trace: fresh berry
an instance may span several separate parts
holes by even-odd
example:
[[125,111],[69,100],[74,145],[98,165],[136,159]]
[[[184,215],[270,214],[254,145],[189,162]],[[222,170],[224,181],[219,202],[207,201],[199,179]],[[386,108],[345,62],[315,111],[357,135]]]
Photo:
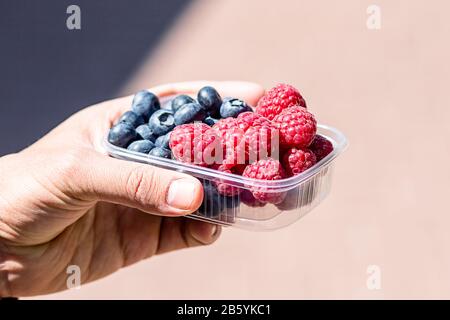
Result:
[[[283,179],[287,176],[281,164],[278,160],[268,159],[260,160],[254,163],[247,166],[243,172],[243,176],[245,177],[262,180],[278,180]],[[270,190],[265,187],[251,187],[252,195],[258,200],[264,202],[275,203],[273,204],[279,203],[283,201],[285,196],[285,192],[281,192],[273,190]]]
[[310,150],[316,155],[317,161],[318,162],[324,158],[330,153],[333,151],[333,145],[329,140],[324,137],[320,135],[316,135],[313,141],[309,147]]
[[154,143],[148,140],[139,140],[131,143],[127,148],[128,150],[136,152],[148,154],[154,147]]
[[259,126],[270,125],[270,121],[264,117],[254,112],[246,112],[239,114],[237,118],[237,126],[245,132],[248,128],[253,127]]
[[175,123],[176,125],[180,125],[190,123],[197,121],[203,121],[206,117],[206,112],[204,108],[197,103],[196,102],[192,102],[192,103],[185,104],[180,107],[175,113],[174,115]]
[[287,150],[283,156],[282,164],[287,174],[291,176],[297,175],[310,168],[317,162],[315,154],[309,149],[300,149],[292,148]]
[[244,112],[251,111],[252,111],[251,107],[247,105],[244,101],[236,98],[225,98],[220,108],[220,115],[222,118],[226,118],[231,117],[235,118],[240,114]]
[[202,182],[203,187],[204,195],[203,201],[201,205],[198,210],[198,214],[205,217],[210,218],[219,218],[226,222],[233,222],[235,213],[235,209],[239,204],[239,197],[228,197],[220,194],[213,183],[207,179]]
[[208,112],[211,117],[218,118],[220,115],[220,108],[222,104],[222,100],[220,95],[219,94],[214,88],[209,86],[206,86],[199,90],[197,97],[198,103]]
[[293,107],[284,110],[279,115],[275,116],[272,122],[275,127],[279,130],[280,140],[280,146],[285,149],[292,148],[305,148],[310,145],[316,133],[316,121],[313,115],[304,108],[300,107]]
[[232,117],[228,118],[221,119],[211,128],[214,130],[218,133],[221,138],[223,138],[229,129],[232,128],[237,127],[237,120],[234,118],[230,118]]
[[111,128],[108,135],[108,141],[112,144],[116,146],[125,148],[126,147],[133,141],[137,138],[137,135],[136,131],[134,127],[128,123],[124,122],[120,122]]
[[174,116],[172,112],[172,111],[160,109],[153,113],[149,120],[149,126],[150,128],[156,136],[160,136],[165,134],[172,130],[175,126]]
[[286,84],[280,84],[267,91],[265,94],[258,102],[256,108],[256,112],[270,120],[272,120],[276,115],[280,114],[283,110],[288,108],[292,106],[298,105],[306,108],[306,104],[305,101],[297,89],[290,85]]
[[155,147],[161,147],[166,149],[170,149],[169,144],[170,140],[170,136],[171,132],[168,133],[157,138],[155,142]]
[[[270,157],[278,159],[279,157],[279,148],[278,144],[279,138],[278,130],[271,125],[265,126],[251,127],[245,132],[243,136],[243,141],[239,145],[237,151],[240,154],[245,151],[245,156],[248,163],[250,163]],[[244,150],[241,148],[244,147]]]
[[220,120],[218,119],[216,119],[210,116],[208,116],[208,118],[207,116],[203,122],[208,125],[212,127],[213,126]]
[[262,207],[266,205],[268,203],[257,200],[253,195],[251,191],[245,189],[241,192],[240,197],[240,199],[242,203],[246,204],[247,206],[254,207]]
[[147,122],[151,115],[160,108],[160,103],[158,97],[154,94],[146,90],[142,90],[135,94],[132,103],[132,108],[131,106],[132,111],[139,115],[143,117]]
[[119,118],[118,122],[125,122],[130,124],[135,128],[145,123],[145,121],[143,117],[137,114],[132,111],[127,111]]
[[175,158],[179,161],[187,163],[192,163],[201,166],[206,166],[221,162],[223,157],[220,139],[216,132],[207,125],[203,123],[195,123],[191,124],[186,124],[178,126],[173,130],[170,136],[170,147]]
[[149,156],[150,155],[158,157],[166,158],[170,159],[171,157],[171,151],[165,148],[159,147],[155,147],[149,152]]
[[[222,179],[217,179],[214,183],[219,193],[226,196],[231,196],[238,195],[243,189],[239,187],[231,185],[229,181]],[[212,166],[212,168],[221,172],[225,172],[226,173],[242,175],[246,165],[228,165],[227,163],[223,163]]]
[[195,100],[191,97],[187,95],[177,95],[171,102],[171,107],[174,113],[181,107],[186,104],[195,102]]
[[153,133],[153,132],[147,124],[143,124],[136,128],[136,132],[137,132],[139,138],[145,140],[149,140],[155,143],[156,137]]
[[219,130],[215,130],[219,135],[224,157],[224,161],[221,163],[227,163],[228,167],[233,166],[237,164],[243,164],[247,163],[246,159],[245,149],[241,145],[243,146],[243,131],[236,126],[234,127],[230,127],[229,129],[220,131]]

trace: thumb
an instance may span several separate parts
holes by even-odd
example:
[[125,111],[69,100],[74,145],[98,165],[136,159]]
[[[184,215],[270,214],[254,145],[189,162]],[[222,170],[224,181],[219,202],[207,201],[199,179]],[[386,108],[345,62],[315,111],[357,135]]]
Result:
[[88,176],[85,180],[83,192],[97,200],[115,203],[138,209],[150,213],[170,216],[185,215],[193,212],[199,208],[203,198],[203,189],[201,183],[194,177],[184,174],[148,165],[115,159],[96,154],[89,167]]

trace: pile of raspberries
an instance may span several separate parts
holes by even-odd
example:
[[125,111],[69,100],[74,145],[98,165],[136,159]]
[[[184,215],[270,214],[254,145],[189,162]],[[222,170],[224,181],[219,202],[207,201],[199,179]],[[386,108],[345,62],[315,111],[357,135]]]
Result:
[[[217,121],[212,127],[202,122],[183,124],[175,127],[170,136],[170,148],[173,156],[176,160],[246,177],[263,180],[279,180],[297,175],[312,167],[319,161],[328,155],[333,149],[332,143],[324,137],[316,134],[317,124],[315,117],[307,108],[305,100],[296,88],[287,84],[279,84],[266,92],[260,99],[253,111],[245,111],[233,117],[223,118]],[[264,188],[252,188],[248,190],[230,185],[223,180],[218,180],[214,182],[218,192],[224,196],[233,196],[240,195],[242,200],[254,206],[269,203],[278,204],[284,200],[285,194],[274,192],[269,192]]]

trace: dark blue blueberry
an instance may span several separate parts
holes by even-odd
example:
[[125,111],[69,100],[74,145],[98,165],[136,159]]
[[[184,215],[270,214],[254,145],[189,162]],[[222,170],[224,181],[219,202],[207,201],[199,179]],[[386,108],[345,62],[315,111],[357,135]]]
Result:
[[194,101],[193,103],[189,103],[184,105],[179,108],[177,112],[175,112],[174,116],[176,125],[191,123],[195,121],[203,121],[206,117],[206,112],[204,108]]
[[175,126],[174,116],[172,112],[173,111],[161,109],[157,111],[150,117],[149,122],[149,126],[151,130],[152,130],[154,135],[159,136],[163,135],[171,131]]
[[135,113],[144,117],[147,122],[150,117],[156,110],[160,109],[160,103],[158,97],[154,94],[146,90],[143,90],[136,93],[133,99],[131,108]]
[[222,104],[222,100],[220,95],[219,94],[214,88],[209,86],[205,86],[198,92],[197,99],[200,105],[204,107],[209,113],[212,117],[217,118],[221,117],[220,116],[220,108]]
[[239,114],[248,111],[252,111],[251,107],[249,106],[243,101],[239,99],[235,98],[225,98],[220,108],[220,114],[222,118],[232,117],[236,118]]
[[131,125],[128,123],[124,122],[120,122],[111,128],[108,135],[108,141],[112,144],[119,147],[126,147],[133,141],[137,138],[137,134],[135,128]]
[[188,95],[179,95],[173,99],[171,103],[171,107],[174,112],[175,112],[182,106],[188,103],[191,103],[196,101]]
[[170,141],[170,134],[171,134],[170,132],[166,134],[157,138],[155,142],[155,146],[157,147],[161,147],[166,149],[170,149],[169,143]]
[[136,131],[138,135],[138,137],[142,139],[143,140],[148,140],[154,142],[155,142],[156,138],[157,138],[153,133],[153,132],[148,125],[149,124],[143,124],[136,128]]
[[220,120],[210,117],[212,116],[208,116],[204,121],[204,123],[210,126],[212,126],[218,122]]
[[171,151],[167,149],[160,147],[155,147],[150,151],[149,155],[151,155],[159,157],[166,158],[170,159],[171,157]]
[[128,150],[136,152],[148,154],[154,147],[154,143],[148,140],[139,140],[131,143],[127,148]]
[[130,124],[135,128],[145,123],[145,121],[143,117],[137,114],[132,111],[127,111],[120,117],[118,122],[126,122]]
[[203,216],[210,218],[217,218],[220,216],[220,221],[230,222],[234,221],[235,208],[239,206],[239,197],[229,197],[219,194],[216,188],[212,182],[208,180],[205,180],[201,183],[203,184],[204,196],[203,201],[201,205],[198,210],[198,213]]

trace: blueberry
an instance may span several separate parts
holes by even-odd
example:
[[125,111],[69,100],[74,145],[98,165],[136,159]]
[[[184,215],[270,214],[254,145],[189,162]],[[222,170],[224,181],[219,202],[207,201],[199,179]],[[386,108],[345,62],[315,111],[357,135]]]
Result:
[[110,129],[108,136],[108,141],[112,144],[119,147],[127,147],[129,144],[131,142],[137,138],[137,134],[136,131],[134,127],[128,123],[124,122],[120,122]]
[[161,147],[166,149],[170,149],[169,143],[170,141],[170,132],[157,138],[155,142],[155,146],[157,147]]
[[209,86],[205,86],[198,92],[197,99],[200,105],[204,107],[209,113],[212,117],[217,118],[219,117],[220,113],[220,108],[222,104],[222,100],[220,95],[219,94],[214,88]]
[[152,130],[154,135],[159,136],[163,135],[167,133],[172,130],[175,126],[174,116],[172,112],[173,111],[161,109],[159,110],[158,110],[150,117],[149,122],[149,126],[151,130]]
[[204,121],[204,123],[210,126],[212,126],[218,122],[219,120],[214,118],[210,116],[208,116]]
[[171,157],[171,151],[165,148],[159,147],[155,147],[150,151],[149,155],[151,155],[159,157],[166,158],[170,159]]
[[156,137],[153,133],[153,132],[147,124],[143,124],[136,128],[136,131],[138,135],[138,137],[142,139],[143,140],[148,140],[154,142],[155,142],[156,138]]
[[173,99],[171,103],[171,107],[174,112],[175,112],[182,106],[188,103],[191,103],[196,101],[188,95],[179,95]]
[[148,140],[137,140],[139,141],[135,141],[130,144],[127,149],[131,151],[148,154],[154,147],[154,143]]
[[178,125],[189,123],[191,123],[195,121],[203,121],[206,117],[206,112],[204,108],[194,101],[193,103],[189,103],[182,106],[176,111],[174,116],[175,120],[175,124]]
[[135,128],[145,123],[145,121],[143,117],[137,114],[132,111],[127,111],[119,118],[118,122],[126,122],[130,124]]
[[160,109],[160,103],[158,97],[154,94],[146,90],[143,90],[136,93],[133,99],[131,109],[137,114],[142,116],[147,122],[150,117],[156,110]]
[[235,98],[225,98],[220,108],[220,114],[222,118],[232,117],[236,118],[239,114],[248,111],[252,111],[251,107],[249,106],[243,101],[239,99]]
[[216,188],[212,182],[208,180],[205,180],[201,183],[203,184],[204,196],[203,201],[201,205],[198,210],[198,213],[205,217],[212,218],[217,218],[222,215],[221,220],[228,222],[234,222],[234,217],[235,209],[239,204],[239,197],[229,197],[219,194]]

